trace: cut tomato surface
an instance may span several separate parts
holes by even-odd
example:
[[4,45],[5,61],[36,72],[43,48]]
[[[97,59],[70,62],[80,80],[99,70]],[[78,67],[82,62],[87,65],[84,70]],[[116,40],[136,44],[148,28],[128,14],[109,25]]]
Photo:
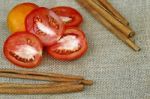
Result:
[[54,12],[48,9],[43,7],[40,7],[36,9],[31,12],[26,18],[25,25],[26,23],[26,29],[27,31],[32,33],[36,35],[42,42],[44,46],[49,46],[55,43],[61,36],[63,32],[64,28],[63,22],[61,20]]
[[73,8],[64,6],[59,6],[61,7],[57,7],[50,9],[53,11],[61,18],[65,25],[65,27],[68,27],[66,28],[71,27],[77,27],[82,23],[83,19],[81,15],[78,11]]
[[24,32],[19,32],[17,33],[16,33],[12,35],[5,41],[3,49],[4,53],[4,54],[8,60],[15,64],[16,65],[20,66],[21,67],[30,68],[35,67],[41,62],[42,56],[42,51],[43,47],[42,44],[38,38],[34,35],[30,33]]
[[55,58],[61,60],[73,60],[79,58],[86,52],[88,47],[86,38],[83,32],[80,30],[76,28],[68,28],[64,33],[62,37],[60,39],[56,44],[48,48],[48,51],[49,55],[50,55]]

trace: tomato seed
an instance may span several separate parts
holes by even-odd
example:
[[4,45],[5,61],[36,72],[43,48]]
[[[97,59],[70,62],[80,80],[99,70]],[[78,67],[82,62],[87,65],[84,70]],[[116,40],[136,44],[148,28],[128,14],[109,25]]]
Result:
[[35,17],[34,20],[35,25],[37,22],[42,22],[42,19],[39,17]]
[[35,58],[35,55],[34,58],[28,59],[22,58],[15,54],[16,53],[10,52],[8,53],[17,60],[25,63],[28,62],[33,62]]

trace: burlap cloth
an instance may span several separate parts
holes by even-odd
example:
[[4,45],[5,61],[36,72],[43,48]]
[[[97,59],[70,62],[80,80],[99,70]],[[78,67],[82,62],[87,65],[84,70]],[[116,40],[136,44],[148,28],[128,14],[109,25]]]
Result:
[[[77,93],[68,94],[44,95],[0,95],[0,99],[150,99],[150,0],[109,0],[129,21],[131,26],[135,30],[137,34],[134,38],[136,42],[143,49],[139,52],[135,52],[129,48],[108,31],[91,16],[86,10],[81,7],[73,0],[0,0],[0,64],[1,68],[6,68],[28,70],[26,69],[17,67],[12,64],[5,59],[3,53],[2,48],[3,50],[3,44],[5,40],[10,34],[8,31],[6,24],[6,18],[8,13],[12,7],[19,3],[28,1],[33,2],[40,5],[40,6],[51,7],[63,5],[70,6],[75,8],[80,11],[84,18],[84,22],[82,27],[85,32],[88,39],[89,49],[85,56],[78,60],[70,62],[64,62],[56,60],[50,57],[45,53],[44,58],[41,65],[36,68],[30,70],[49,72],[56,72],[70,74],[84,75],[86,78],[94,80],[94,86],[86,87],[85,91]],[[0,82],[17,82],[40,83],[36,81],[13,79],[4,78],[0,78]]]

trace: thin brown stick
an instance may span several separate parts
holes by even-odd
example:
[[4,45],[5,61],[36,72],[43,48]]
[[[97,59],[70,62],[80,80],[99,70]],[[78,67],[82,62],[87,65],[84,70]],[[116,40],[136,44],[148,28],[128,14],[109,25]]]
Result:
[[89,12],[91,12],[92,15],[101,23],[110,31],[114,34],[121,40],[129,46],[136,51],[139,51],[140,49],[136,44],[129,39],[116,28],[111,24],[103,17],[95,10],[93,9],[95,8],[93,8],[89,5],[90,4],[82,0],[77,0],[80,4],[86,8]]
[[[73,84],[73,82],[85,85],[90,85],[88,86],[93,85],[93,81],[92,80],[88,80],[82,79],[84,80],[72,81]],[[64,83],[66,82],[62,82],[60,83]],[[68,83],[69,83],[69,82],[68,81]]]
[[108,0],[98,0],[100,4],[102,4],[108,11],[109,9],[109,12],[113,14],[115,17],[116,18],[118,18],[116,19],[125,25],[127,25],[128,27],[129,23],[126,19],[126,18],[121,15],[112,5]]
[[16,74],[8,73],[0,73],[0,77],[14,78],[28,79],[35,80],[39,80],[48,81],[61,82],[67,82],[78,81],[73,79],[59,78],[51,77],[43,76],[29,75]]
[[80,84],[89,85],[93,85],[93,81],[91,80],[82,80],[81,79]]
[[80,84],[76,82],[67,82],[69,83],[66,82],[64,83],[52,83],[38,84],[27,84],[13,83],[0,83],[0,88],[42,88],[53,87],[57,87],[60,86],[58,87],[69,85],[71,85]]
[[57,77],[59,78],[53,77],[42,76],[32,75],[28,75],[20,74],[16,74],[9,72],[10,73],[5,73],[1,72],[3,73],[0,72],[0,77],[15,78],[25,79],[36,80],[40,80],[54,82],[79,82],[85,85],[92,85],[93,84],[91,80],[83,80],[85,79],[79,80],[73,79],[63,78]]
[[53,87],[43,88],[0,88],[0,94],[56,94],[65,93],[78,92],[83,90],[84,88],[84,86],[82,85],[78,85],[74,84],[76,85],[64,85],[60,87],[60,86]]
[[134,34],[133,30],[132,30],[128,27],[124,25],[117,20],[111,15],[107,12],[101,7],[99,6],[95,3],[97,1],[95,0],[80,0],[86,2],[93,8],[95,9],[93,10],[95,10],[108,21],[119,30],[126,36],[128,37],[132,37]]
[[83,78],[83,76],[67,75],[56,73],[47,73],[41,72],[41,73],[33,71],[26,71],[20,70],[6,69],[0,69],[0,73],[12,73],[16,74],[29,75],[42,76],[46,77],[44,76],[48,77],[52,77],[61,78],[71,79],[78,80],[82,80]]

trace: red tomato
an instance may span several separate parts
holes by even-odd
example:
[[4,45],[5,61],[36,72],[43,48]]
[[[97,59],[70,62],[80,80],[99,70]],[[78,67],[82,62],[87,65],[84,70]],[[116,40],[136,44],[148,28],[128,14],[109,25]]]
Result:
[[31,33],[35,34],[42,42],[44,46],[49,46],[55,43],[61,36],[63,32],[64,28],[63,22],[61,20],[54,12],[46,8],[42,7],[38,8],[34,10],[26,17],[26,22],[25,20],[26,26],[26,30]]
[[88,47],[87,44],[86,38],[84,34],[81,30],[74,28],[71,28],[67,29],[64,33],[64,34],[58,42],[54,45],[48,48],[48,51],[49,55],[50,55],[55,58],[61,60],[73,60],[79,58],[86,52]]
[[61,6],[60,7],[56,7],[51,9],[52,10],[59,16],[60,16],[60,17],[64,23],[65,25],[65,27],[77,27],[82,23],[83,19],[81,15],[78,11],[73,8],[69,7]]
[[3,47],[4,54],[8,60],[15,64],[16,65],[17,65],[21,67],[30,68],[37,66],[41,61],[42,55],[42,45],[39,39],[34,35],[30,33],[24,32],[17,32],[19,33],[15,33],[9,37],[8,38],[4,44],[4,49]]

